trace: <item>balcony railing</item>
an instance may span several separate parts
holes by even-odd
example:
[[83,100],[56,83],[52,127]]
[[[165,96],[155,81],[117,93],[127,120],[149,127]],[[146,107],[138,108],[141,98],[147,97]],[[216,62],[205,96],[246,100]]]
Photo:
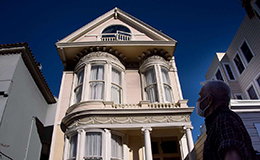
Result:
[[116,33],[103,33],[101,39],[101,41],[130,41],[132,36],[131,37],[131,33],[129,33],[121,31],[117,31]]

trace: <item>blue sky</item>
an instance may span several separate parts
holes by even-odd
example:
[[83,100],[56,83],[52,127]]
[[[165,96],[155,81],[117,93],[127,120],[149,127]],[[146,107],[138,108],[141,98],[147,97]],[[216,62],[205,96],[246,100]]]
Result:
[[[55,45],[56,42],[86,24],[115,7],[119,7],[121,9],[159,30],[178,41],[177,47],[175,53],[175,58],[184,98],[189,100],[188,104],[190,107],[194,106],[198,97],[198,93],[201,87],[200,82],[205,81],[205,74],[216,52],[225,52],[229,46],[246,13],[240,4],[240,0],[204,0],[198,1],[190,0],[182,1],[178,0],[128,1],[123,1],[115,0],[105,1],[101,0],[97,1],[81,1],[77,0],[49,1],[51,0],[40,1],[26,0],[28,1],[12,0],[0,0],[0,13],[1,17],[0,32],[0,44],[23,42],[28,43],[37,61],[41,63],[43,67],[42,71],[54,95],[58,97],[63,67],[58,55]],[[191,117],[192,123],[194,127],[193,131],[194,143],[199,133],[199,127],[203,122],[203,118],[198,117],[195,110]]]

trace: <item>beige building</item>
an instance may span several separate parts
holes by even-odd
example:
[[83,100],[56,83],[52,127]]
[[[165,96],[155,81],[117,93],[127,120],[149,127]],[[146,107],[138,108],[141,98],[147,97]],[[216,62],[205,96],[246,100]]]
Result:
[[[187,100],[184,100],[182,94],[174,58],[174,53],[177,42],[173,39],[116,7],[66,37],[55,44],[64,68],[55,121],[50,158],[52,160],[81,160],[85,159],[122,160],[178,160],[185,159],[193,148],[193,141],[191,133],[192,126],[190,120],[190,116],[194,108],[187,106]],[[191,155],[189,159],[194,159]]]
[[[244,19],[232,41],[228,49],[225,53],[216,53],[216,54],[205,76],[207,80],[221,80],[228,84],[231,88],[232,94],[231,109],[240,115],[249,133],[252,140],[253,146],[256,150],[260,151],[260,81],[260,16],[260,0],[252,0],[250,1],[243,1],[243,6],[246,10],[247,14]],[[203,144],[206,135],[205,134],[195,143],[195,148],[198,160],[202,158]]]

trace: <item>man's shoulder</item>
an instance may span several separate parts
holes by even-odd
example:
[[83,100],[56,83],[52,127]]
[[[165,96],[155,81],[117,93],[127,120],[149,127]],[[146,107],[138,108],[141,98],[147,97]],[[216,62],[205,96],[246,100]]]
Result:
[[216,117],[216,121],[224,121],[232,123],[240,122],[240,118],[236,113],[229,109],[223,109],[221,112],[220,111]]

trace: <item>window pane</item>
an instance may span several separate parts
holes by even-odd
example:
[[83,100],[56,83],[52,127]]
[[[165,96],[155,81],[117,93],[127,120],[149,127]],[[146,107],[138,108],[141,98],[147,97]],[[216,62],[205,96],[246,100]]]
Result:
[[81,70],[77,75],[78,78],[76,79],[78,79],[77,84],[78,85],[83,83],[84,74],[84,70]]
[[236,99],[241,100],[243,99],[241,95],[236,95]]
[[250,50],[246,42],[245,41],[241,47],[241,49],[248,63],[250,62],[253,56],[253,55]]
[[149,99],[151,103],[156,102],[158,102],[158,99],[157,92],[158,94],[157,89],[157,85],[152,85],[148,87],[147,86],[146,90],[148,98]]
[[159,154],[158,143],[159,142],[152,142],[152,154]]
[[71,137],[70,142],[70,151],[69,154],[70,152],[69,157],[71,158],[76,157],[77,145],[77,134],[75,134],[75,135]]
[[77,88],[75,90],[76,99],[76,103],[80,102],[81,101],[82,93],[82,85]]
[[115,101],[113,102],[119,104],[121,103],[121,88],[117,87],[119,86],[113,85],[112,84],[111,91],[111,101]]
[[249,95],[250,99],[258,99],[258,98],[254,89],[252,85],[247,91]]
[[149,69],[149,70],[145,72],[146,81],[146,85],[148,85],[156,82],[154,71],[154,68],[153,68]]
[[90,80],[104,80],[104,66],[102,65],[96,65],[91,67],[91,71]]
[[111,140],[111,154],[112,158],[110,159],[114,160],[123,159],[123,152],[122,141],[122,137],[117,135],[113,135],[112,133]]
[[170,86],[164,85],[165,97],[165,98],[167,102],[172,102],[171,93],[171,89],[168,87]]
[[121,72],[113,68],[112,71],[112,82],[118,85],[121,85]]
[[238,69],[240,74],[245,70],[243,69],[245,69],[243,64],[238,54],[237,54],[235,58],[234,59],[235,65],[236,63],[237,69]]
[[90,99],[103,99],[104,86],[104,82],[90,82]]
[[162,68],[161,68],[163,83],[165,83],[170,84],[169,80],[168,71],[166,69]]
[[85,157],[88,157],[85,159],[90,159],[94,157],[98,157],[101,158],[102,154],[102,138],[101,133],[97,132],[88,132],[86,133],[85,150]]
[[176,141],[163,141],[161,144],[161,146],[163,153],[178,153],[178,151]]
[[235,79],[230,67],[230,65],[226,64],[224,65],[228,74],[230,80],[234,80]]
[[221,73],[219,69],[218,70],[215,75],[218,81],[219,80],[224,81]]

